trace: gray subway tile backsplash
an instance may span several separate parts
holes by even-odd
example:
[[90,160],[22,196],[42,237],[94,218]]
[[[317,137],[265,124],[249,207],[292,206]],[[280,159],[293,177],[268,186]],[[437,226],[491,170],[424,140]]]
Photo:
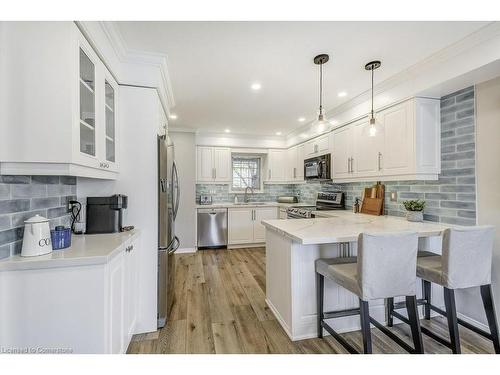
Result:
[[76,177],[70,176],[16,176],[0,175],[0,259],[16,254],[21,251],[24,226],[24,221],[37,214],[49,218],[51,228],[57,225],[69,226],[69,215],[66,208],[68,200],[75,199],[76,193]]

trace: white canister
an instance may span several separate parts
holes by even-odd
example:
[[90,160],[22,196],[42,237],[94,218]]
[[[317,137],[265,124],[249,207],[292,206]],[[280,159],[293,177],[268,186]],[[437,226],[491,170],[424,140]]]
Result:
[[49,219],[46,218],[39,215],[35,215],[24,222],[25,224],[21,256],[27,257],[34,256],[44,255],[52,252],[51,234],[50,233]]

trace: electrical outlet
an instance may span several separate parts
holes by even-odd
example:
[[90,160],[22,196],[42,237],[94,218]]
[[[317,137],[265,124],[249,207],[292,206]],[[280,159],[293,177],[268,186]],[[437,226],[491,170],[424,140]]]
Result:
[[391,193],[390,191],[390,200],[393,201],[397,201],[397,193],[396,191],[392,191]]

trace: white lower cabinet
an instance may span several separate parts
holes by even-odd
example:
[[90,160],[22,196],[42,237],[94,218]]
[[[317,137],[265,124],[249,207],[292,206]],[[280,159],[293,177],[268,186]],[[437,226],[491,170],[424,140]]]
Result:
[[138,267],[137,256],[140,237],[136,235],[122,243],[118,248],[107,255],[111,260],[96,264],[87,262],[85,257],[81,258],[81,263],[62,266],[55,265],[50,267],[8,270],[0,270],[0,300],[2,306],[7,306],[0,321],[0,347],[9,348],[58,348],[73,353],[125,353],[135,331],[138,302]]
[[262,220],[273,219],[278,219],[278,207],[234,207],[228,209],[228,239],[229,245],[239,245],[257,243],[261,243],[265,241],[265,228],[261,223]]

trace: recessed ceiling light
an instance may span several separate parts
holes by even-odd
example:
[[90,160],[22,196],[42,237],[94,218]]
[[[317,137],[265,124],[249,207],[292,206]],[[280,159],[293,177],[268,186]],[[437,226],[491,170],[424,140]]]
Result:
[[338,93],[338,97],[343,97],[347,96],[347,92],[343,91],[342,91]]
[[279,131],[275,133],[278,137],[279,136],[283,133],[280,131]]
[[169,118],[173,120],[177,119],[178,116],[176,114],[172,113],[173,114],[170,114]]
[[230,133],[230,129],[225,129],[225,133]]
[[306,120],[305,117],[299,117],[298,120],[300,122],[304,122]]
[[251,85],[251,89],[255,91],[257,91],[261,89],[261,84],[259,83],[254,83]]

